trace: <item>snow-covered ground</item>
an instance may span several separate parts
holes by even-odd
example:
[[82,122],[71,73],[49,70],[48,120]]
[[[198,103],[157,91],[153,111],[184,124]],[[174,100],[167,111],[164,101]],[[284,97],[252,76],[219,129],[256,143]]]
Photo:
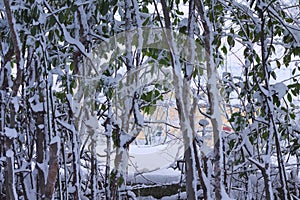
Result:
[[[183,155],[183,145],[180,140],[172,140],[164,144],[152,146],[148,145],[131,145],[129,149],[129,165],[128,170],[129,174],[137,175],[138,174],[147,173],[159,170],[163,170],[174,166],[175,162]],[[103,144],[97,146],[97,155],[101,155],[100,160],[104,162],[106,161],[106,146]],[[115,165],[114,164],[114,160],[115,152],[113,151],[111,155],[111,166]]]
[[154,171],[155,170],[168,168],[171,165],[183,155],[183,146],[181,142],[179,141],[172,141],[165,144],[164,144],[153,146],[143,145],[145,146],[137,145],[131,145],[130,148],[129,153],[130,157],[129,166],[129,172],[139,173],[144,172]]

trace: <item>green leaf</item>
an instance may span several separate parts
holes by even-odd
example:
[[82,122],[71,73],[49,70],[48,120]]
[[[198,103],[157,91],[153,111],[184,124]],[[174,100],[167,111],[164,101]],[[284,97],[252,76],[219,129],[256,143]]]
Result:
[[142,24],[144,26],[146,26],[149,22],[150,18],[148,18],[150,17],[146,18]]
[[147,106],[142,109],[145,113],[149,115],[153,115],[156,109],[156,107],[154,106]]
[[243,37],[244,35],[244,33],[241,29],[238,33],[239,36]]
[[276,95],[273,95],[273,102],[278,108],[280,105],[280,101]]
[[290,93],[288,93],[287,96],[288,101],[291,102],[292,102],[292,97]]
[[293,118],[293,121],[296,117],[295,113],[292,112],[290,113],[289,114],[292,120]]
[[109,10],[109,1],[103,0],[105,1],[102,1],[100,12],[103,16],[107,14]]
[[178,14],[176,15],[184,15],[184,12],[179,11],[181,10],[176,10],[174,11]]
[[230,150],[232,150],[235,144],[235,139],[229,141],[229,146]]
[[74,63],[73,61],[70,65],[70,70],[73,71],[74,69]]
[[277,78],[277,76],[274,70],[273,72],[272,70],[271,75],[275,81]]
[[276,59],[276,64],[279,69],[280,69],[281,65],[281,63],[277,60]]
[[120,133],[115,129],[113,129],[112,134],[112,138],[114,146],[115,147],[119,147],[120,145],[120,140],[118,134]]
[[110,3],[110,5],[115,6],[117,4],[118,0],[111,0]]
[[104,104],[101,105],[101,110],[106,110],[106,105]]
[[293,19],[292,18],[288,18],[287,17],[286,22],[291,23],[293,23]]
[[225,55],[226,53],[227,55],[227,49],[224,45],[221,49]]
[[259,41],[262,35],[262,32],[259,32],[255,34],[254,37],[253,41],[251,42],[255,43]]
[[235,43],[235,42],[232,36],[228,36],[227,39],[227,41],[230,47],[234,47]]
[[123,176],[121,176],[118,181],[118,186],[120,186],[124,183],[124,179]]
[[288,67],[291,60],[291,56],[292,55],[288,54],[287,55],[283,57],[283,62],[286,66],[287,67]]
[[70,9],[72,12],[76,12],[78,8],[78,6],[76,5],[72,5]]
[[292,71],[292,75],[295,75],[297,68],[294,68]]
[[296,56],[300,55],[300,47],[297,47],[293,49],[293,54]]
[[264,131],[262,134],[262,138],[264,139],[268,139],[269,134],[268,131]]

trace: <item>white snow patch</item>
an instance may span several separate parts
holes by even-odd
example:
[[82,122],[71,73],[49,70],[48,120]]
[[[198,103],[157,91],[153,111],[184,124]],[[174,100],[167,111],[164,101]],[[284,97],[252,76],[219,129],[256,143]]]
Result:
[[17,138],[18,134],[15,128],[11,128],[5,127],[5,130],[4,135],[10,139],[12,139]]
[[273,85],[272,84],[271,89],[273,92],[278,94],[278,98],[280,99],[284,97],[288,90],[288,88],[285,84],[281,83],[277,83]]
[[58,136],[56,136],[52,138],[50,144],[58,143],[59,145],[60,141],[60,137]]
[[230,198],[225,190],[224,186],[223,188],[222,186],[221,191],[222,200],[235,200],[232,198]]
[[14,153],[10,148],[6,153],[6,157],[13,158],[14,157]]
[[34,104],[31,102],[30,105],[31,103],[31,107],[34,113],[35,111],[36,113],[39,112],[43,111],[43,104],[42,103]]

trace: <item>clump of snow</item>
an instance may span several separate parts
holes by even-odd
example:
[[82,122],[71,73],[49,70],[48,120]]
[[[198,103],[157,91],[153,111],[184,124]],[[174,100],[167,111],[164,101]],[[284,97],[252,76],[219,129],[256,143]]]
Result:
[[222,200],[235,200],[232,198],[230,198],[225,190],[225,189],[223,186],[221,189]]
[[15,128],[11,128],[5,127],[4,135],[10,139],[12,139],[17,138],[18,134]]
[[10,148],[6,153],[6,157],[13,158],[14,154],[14,153]]
[[271,85],[271,91],[278,95],[279,100],[280,99],[283,98],[286,94],[288,90],[288,87],[283,83],[277,83],[273,85]]
[[177,142],[173,141],[162,145],[151,146],[143,145],[131,145],[129,150],[130,160],[130,165],[128,170],[131,172],[137,173],[146,172],[145,168],[148,171],[152,171],[157,169],[161,169],[168,168],[172,163],[177,162],[175,161],[179,159],[179,156],[183,155],[183,144],[180,142]]
[[50,144],[52,144],[56,143],[60,144],[60,137],[58,136],[56,136],[52,138]]

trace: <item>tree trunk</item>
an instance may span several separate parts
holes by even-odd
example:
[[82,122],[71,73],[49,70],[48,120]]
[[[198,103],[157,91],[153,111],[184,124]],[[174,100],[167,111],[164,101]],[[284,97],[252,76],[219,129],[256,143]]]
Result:
[[37,152],[37,156],[36,160],[37,164],[37,171],[38,171],[36,183],[37,183],[37,199],[42,199],[45,193],[45,182],[44,163],[44,159],[45,159],[44,155],[46,151],[45,141],[44,124],[44,116],[43,112],[40,112],[36,113],[36,138]]
[[6,191],[7,199],[13,200],[17,200],[18,199],[15,186],[15,182],[14,165],[14,154],[12,150],[8,150],[6,153],[6,162],[5,173],[5,177]]
[[219,91],[217,85],[218,78],[217,66],[215,66],[213,54],[213,38],[214,38],[213,34],[212,25],[206,13],[205,8],[201,0],[196,0],[196,5],[198,9],[202,22],[204,30],[204,36],[205,34],[204,42],[206,53],[206,58],[207,78],[208,82],[207,85],[209,104],[209,108],[213,130],[214,150],[214,173],[215,179],[214,183],[215,191],[215,199],[218,200],[222,199],[222,190],[223,186],[222,179],[222,160],[221,145],[222,141],[221,138],[222,124],[220,108],[220,102]]
[[[188,199],[197,199],[197,179],[196,168],[195,155],[193,146],[194,134],[194,130],[195,128],[193,122],[194,111],[191,106],[191,99],[193,98],[190,92],[191,91],[190,84],[190,78],[191,74],[188,74],[187,69],[185,71],[185,77],[182,77],[181,70],[181,65],[178,56],[179,55],[177,49],[176,44],[173,39],[174,39],[173,34],[170,30],[171,26],[167,4],[165,0],[162,0],[161,2],[165,19],[166,31],[166,35],[165,36],[168,41],[171,57],[173,72],[173,76],[174,82],[176,103],[178,111],[180,122],[180,127],[183,137],[185,151],[184,154],[186,166],[186,183],[187,195]],[[193,8],[193,0],[190,3],[190,12]],[[190,64],[194,63],[191,57]],[[193,29],[189,31],[193,34]],[[189,23],[193,25],[193,21]],[[194,67],[192,66],[184,66],[187,67]],[[189,43],[189,44],[191,48],[191,44]],[[190,42],[190,40],[187,41]]]
[[58,140],[53,142],[54,143],[50,144],[50,150],[49,152],[50,156],[49,161],[48,174],[47,181],[45,189],[45,200],[51,200],[53,196],[55,185],[58,173],[58,156],[59,148],[58,148],[60,140],[59,141],[59,137]]

